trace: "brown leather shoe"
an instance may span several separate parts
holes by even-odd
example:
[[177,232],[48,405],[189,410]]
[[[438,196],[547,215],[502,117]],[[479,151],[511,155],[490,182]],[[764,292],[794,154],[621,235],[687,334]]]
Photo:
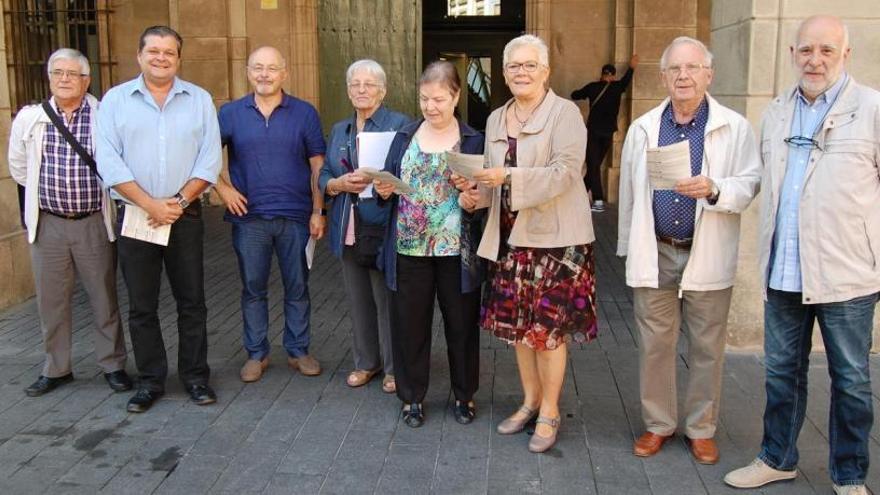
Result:
[[290,368],[300,371],[304,376],[317,376],[321,374],[321,368],[319,363],[315,358],[310,355],[306,355],[299,358],[288,357],[288,364]]
[[248,359],[245,363],[240,371],[240,377],[243,382],[248,383],[258,381],[268,366],[268,356],[262,360]]
[[674,435],[663,436],[650,432],[645,432],[642,436],[637,439],[633,446],[633,455],[641,457],[649,457],[654,455],[661,450],[664,443],[671,439]]
[[718,463],[719,457],[719,452],[715,441],[711,438],[705,439],[689,439],[691,452],[693,457],[698,463],[710,465]]

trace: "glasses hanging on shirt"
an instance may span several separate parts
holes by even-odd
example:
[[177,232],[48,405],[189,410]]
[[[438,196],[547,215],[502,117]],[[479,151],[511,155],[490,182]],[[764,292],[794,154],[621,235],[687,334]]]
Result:
[[809,137],[801,136],[790,136],[792,137],[785,138],[784,141],[787,145],[797,148],[824,151],[819,145],[817,140]]

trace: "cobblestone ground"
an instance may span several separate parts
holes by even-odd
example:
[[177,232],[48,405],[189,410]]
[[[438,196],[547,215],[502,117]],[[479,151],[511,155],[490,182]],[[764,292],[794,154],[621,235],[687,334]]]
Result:
[[[427,424],[413,431],[400,421],[398,400],[382,392],[378,380],[360,389],[348,389],[344,379],[352,368],[348,314],[338,265],[321,245],[310,280],[313,305],[312,350],[326,370],[320,377],[308,378],[288,370],[278,334],[283,323],[279,274],[273,271],[269,303],[273,348],[267,373],[259,383],[243,385],[237,375],[244,358],[240,344],[239,280],[227,225],[220,220],[220,209],[207,209],[206,277],[212,378],[220,400],[215,406],[199,407],[188,402],[175,375],[175,307],[167,287],[163,287],[161,316],[171,363],[167,394],[147,414],[135,415],[125,412],[128,394],[113,394],[105,384],[92,357],[92,322],[85,294],[77,288],[74,313],[75,382],[40,398],[27,398],[22,390],[39,375],[42,361],[40,331],[33,300],[0,313],[0,494],[47,493],[297,493],[651,493],[664,494],[747,493],[726,488],[721,480],[725,472],[749,462],[758,451],[764,398],[762,360],[759,354],[728,353],[718,440],[722,456],[717,466],[695,464],[680,436],[650,460],[632,456],[631,443],[642,431],[638,400],[637,351],[630,292],[623,283],[623,265],[613,254],[616,221],[612,210],[596,216],[600,338],[581,348],[572,348],[562,401],[563,418],[558,444],[543,456],[527,452],[528,435],[498,436],[493,426],[517,407],[520,395],[513,351],[484,335],[481,344],[481,379],[476,422],[465,427],[456,423],[448,409],[451,401],[440,318],[435,323],[431,386],[426,402]],[[801,470],[796,480],[753,492],[776,494],[832,493],[827,470],[828,376],[823,354],[813,356],[806,423],[800,438]],[[681,384],[686,380],[687,361],[683,353],[679,362]],[[872,468],[868,482],[876,490],[880,485],[877,468]],[[869,448],[877,460],[878,440],[876,429]],[[127,314],[127,294],[120,288],[123,315]],[[132,358],[127,370],[135,372]]]

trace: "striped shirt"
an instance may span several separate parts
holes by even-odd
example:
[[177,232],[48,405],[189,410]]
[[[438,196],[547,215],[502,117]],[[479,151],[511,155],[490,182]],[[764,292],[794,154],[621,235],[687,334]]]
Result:
[[[102,190],[96,176],[76,152],[66,141],[63,136],[54,125],[50,124],[46,128],[42,145],[43,149],[39,181],[39,209],[59,214],[78,214],[95,212],[102,209]],[[91,132],[91,117],[92,109],[84,98],[82,104],[74,113],[71,120],[67,122],[57,104],[55,110],[65,123],[73,136],[86,150],[93,152],[94,147]]]

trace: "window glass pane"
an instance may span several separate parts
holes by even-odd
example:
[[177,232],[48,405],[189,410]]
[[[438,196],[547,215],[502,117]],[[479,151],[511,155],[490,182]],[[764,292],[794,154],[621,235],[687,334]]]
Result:
[[463,16],[501,16],[501,0],[447,0],[447,15],[452,17]]

